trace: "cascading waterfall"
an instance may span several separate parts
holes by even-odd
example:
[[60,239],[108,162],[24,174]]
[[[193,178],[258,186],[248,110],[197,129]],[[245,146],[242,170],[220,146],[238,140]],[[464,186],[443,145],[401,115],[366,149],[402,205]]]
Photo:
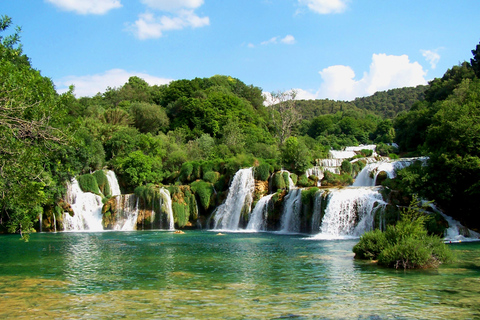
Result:
[[64,213],[64,227],[65,231],[103,231],[102,220],[102,209],[103,205],[101,197],[95,194],[82,191],[77,180],[73,178],[71,183],[67,183],[67,201],[71,206],[74,213],[73,218],[69,213]]
[[308,179],[312,175],[318,178],[317,182],[317,186],[321,186],[321,180],[323,179],[324,175],[324,171],[323,167],[319,166],[315,166],[311,168],[306,170],[305,174]]
[[118,181],[114,172],[115,171],[109,170],[107,170],[106,177],[107,175],[107,180],[109,184],[111,192],[111,196],[117,196],[121,195],[120,187],[119,186]]
[[270,194],[261,198],[256,205],[252,211],[246,230],[251,231],[266,231],[266,225],[268,214],[270,200],[274,194]]
[[117,209],[119,218],[114,226],[114,230],[129,231],[135,230],[137,222],[139,210],[139,198],[134,194],[127,194],[120,197],[121,204],[120,208]]
[[381,188],[343,188],[345,189],[331,190],[327,200],[328,204],[323,217],[319,234],[314,237],[319,238],[341,238],[347,236],[357,237],[365,232],[373,229],[375,213],[379,210],[383,210],[387,203],[383,199],[379,191]]
[[300,215],[302,208],[302,204],[301,197],[302,189],[292,189],[287,195],[284,200],[284,206],[281,219],[281,233],[296,233],[300,231]]
[[399,170],[411,165],[416,161],[420,161],[425,162],[427,158],[424,157],[420,158],[411,158],[392,161],[383,161],[371,163],[366,165],[358,175],[354,182],[353,186],[375,186],[377,178],[380,172],[384,172],[387,174],[388,178],[393,179],[396,175],[395,171]]
[[240,169],[235,175],[229,190],[227,198],[223,204],[218,207],[214,213],[214,229],[233,231],[238,230],[241,215],[250,213],[253,200],[253,195],[255,187],[253,172],[253,168],[249,168],[245,169]]
[[167,214],[169,226],[169,230],[175,230],[174,224],[174,220],[172,206],[172,202],[171,198],[170,193],[167,189],[161,187],[159,192],[160,198],[160,208],[161,208],[163,212]]
[[323,190],[319,190],[315,193],[314,202],[312,213],[311,231],[314,232],[318,232],[318,231],[320,227],[321,220],[323,216],[322,213],[322,202],[324,195],[325,191]]

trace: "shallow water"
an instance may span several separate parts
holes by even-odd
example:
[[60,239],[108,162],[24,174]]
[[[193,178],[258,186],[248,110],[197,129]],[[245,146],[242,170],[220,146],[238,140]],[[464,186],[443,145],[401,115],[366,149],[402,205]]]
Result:
[[28,243],[20,241],[18,235],[0,235],[0,318],[98,319],[138,318],[161,319],[167,318],[196,319],[274,319],[278,318],[321,319],[480,319],[480,242],[450,245],[457,254],[459,262],[431,271],[397,271],[378,267],[368,262],[354,260],[351,249],[357,240],[313,241],[300,236],[263,233],[229,233],[224,235],[203,231],[188,231],[184,234],[162,231],[140,232],[67,233],[33,234]]

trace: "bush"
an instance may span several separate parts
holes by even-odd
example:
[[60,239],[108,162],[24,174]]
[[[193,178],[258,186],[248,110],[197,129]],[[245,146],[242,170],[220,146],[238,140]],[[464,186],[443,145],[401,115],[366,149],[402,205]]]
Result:
[[368,157],[372,156],[373,152],[373,150],[369,149],[363,149],[359,152],[365,157]]
[[111,192],[110,185],[109,185],[107,177],[104,171],[102,170],[98,170],[93,173],[93,174],[96,179],[99,189],[103,194],[105,197],[111,196]]
[[193,167],[192,163],[188,162],[186,162],[182,164],[180,171],[179,179],[183,182],[187,182],[189,181],[193,171]]
[[208,171],[203,174],[203,180],[204,180],[213,184],[215,184],[218,180],[220,176],[221,175],[217,172],[212,171]]
[[425,226],[426,217],[420,205],[420,201],[414,196],[407,210],[402,213],[402,218],[395,226],[389,225],[386,231],[382,232],[378,230],[368,232],[363,235],[353,249],[356,258],[373,260],[378,259],[379,264],[395,268],[428,268],[437,267],[441,263],[449,262],[453,260],[453,255],[449,248],[444,244],[441,238],[428,235]]
[[211,198],[213,194],[213,188],[211,184],[207,182],[199,180],[194,182],[190,185],[193,192],[199,197],[200,203],[205,210],[209,208],[211,200]]
[[258,180],[267,181],[270,175],[270,165],[266,163],[261,164],[255,168],[255,179]]
[[282,174],[282,172],[276,172],[273,178],[273,185],[274,189],[286,189],[287,187],[287,183],[286,185],[285,180]]
[[306,187],[310,186],[310,184],[309,180],[305,174],[301,175],[300,176],[298,179],[297,184],[301,187]]
[[315,197],[316,192],[320,189],[316,187],[312,187],[305,190],[302,190],[301,195],[302,204],[307,205],[314,202],[313,201],[313,200]]
[[352,172],[352,164],[347,160],[343,160],[341,164],[341,171],[342,173],[346,173],[351,174]]
[[90,192],[96,194],[100,194],[100,191],[95,176],[91,174],[85,174],[80,176],[79,176],[77,180],[78,180],[79,184],[80,187],[83,192]]

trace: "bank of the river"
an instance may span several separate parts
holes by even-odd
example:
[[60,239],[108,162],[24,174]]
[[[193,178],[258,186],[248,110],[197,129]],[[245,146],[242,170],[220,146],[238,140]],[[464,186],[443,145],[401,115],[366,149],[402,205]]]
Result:
[[480,242],[451,244],[459,259],[458,263],[430,271],[397,271],[378,267],[366,262],[353,260],[352,249],[357,240],[320,241],[308,239],[304,237],[263,233],[228,233],[224,235],[205,231],[189,231],[184,234],[162,231],[139,232],[65,233],[32,234],[30,242],[19,241],[16,235],[0,235],[0,318],[58,318],[62,319],[121,318],[156,318],[179,317],[183,319],[215,318],[230,319],[246,318],[253,319],[279,318],[284,317],[342,319],[470,319],[480,317]]

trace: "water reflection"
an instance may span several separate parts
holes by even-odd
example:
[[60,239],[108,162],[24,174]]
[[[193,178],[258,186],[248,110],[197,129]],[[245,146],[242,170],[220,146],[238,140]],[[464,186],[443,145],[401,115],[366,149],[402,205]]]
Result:
[[462,262],[434,271],[397,271],[381,268],[366,262],[354,260],[351,250],[356,241],[313,241],[290,235],[254,234],[229,234],[222,236],[207,232],[187,232],[183,235],[176,235],[171,232],[122,232],[43,235],[33,235],[29,244],[19,243],[18,238],[0,237],[0,318],[33,318],[89,318],[122,317],[165,318],[169,317],[192,318],[237,318],[260,319],[294,316],[305,319],[319,318],[336,319],[383,319],[388,318],[405,319],[418,318],[427,319],[474,318],[480,315],[480,243],[454,246],[462,258]]

